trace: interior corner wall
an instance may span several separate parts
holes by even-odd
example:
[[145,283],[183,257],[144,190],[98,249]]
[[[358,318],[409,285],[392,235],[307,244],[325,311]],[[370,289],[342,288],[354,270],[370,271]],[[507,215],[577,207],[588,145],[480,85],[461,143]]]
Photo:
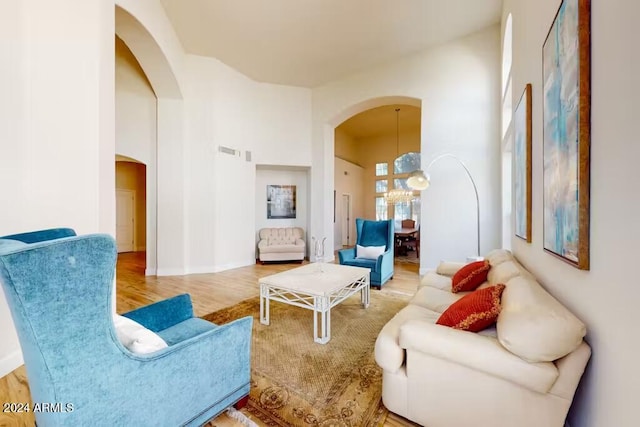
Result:
[[[309,196],[308,179],[308,170],[300,170],[288,168],[282,168],[275,166],[266,167],[259,166],[256,171],[255,186],[256,190],[255,195],[255,245],[257,245],[260,229],[265,228],[290,227],[299,227],[303,229],[304,233],[303,238],[306,243],[306,251],[305,256],[308,256],[311,241],[311,237],[308,233],[308,224],[309,220],[308,211],[308,200]],[[267,218],[267,185],[296,185],[296,218],[286,218],[273,219]],[[258,253],[256,253],[254,258],[258,258]]]
[[[338,123],[332,122],[352,106],[383,96],[398,96],[416,98],[422,100],[421,148],[423,168],[439,154],[446,152],[455,154],[466,162],[476,181],[480,194],[482,241],[482,253],[499,246],[501,233],[499,112],[500,107],[500,29],[498,25],[471,35],[313,89],[313,104],[312,149],[313,159],[312,178],[315,186],[312,190],[312,210],[311,231],[318,234],[334,235],[331,204],[334,175],[333,130]],[[461,198],[455,206],[448,204],[457,188],[443,185],[438,190],[430,189],[422,193],[422,232],[421,271],[434,266],[441,260],[462,260],[476,252],[475,196]],[[465,174],[458,164],[441,162],[441,182],[447,183],[457,179],[472,192],[471,183],[464,183]]]
[[637,196],[637,184],[640,180],[637,116],[640,87],[636,82],[640,72],[640,54],[636,41],[640,36],[637,18],[640,14],[640,2],[620,0],[591,1],[591,58],[590,271],[581,271],[545,252],[543,248],[543,112],[542,47],[560,2],[555,0],[528,1],[524,0],[506,0],[504,6],[504,16],[513,13],[513,68],[514,98],[531,82],[533,90],[532,215],[533,236],[531,245],[512,236],[513,250],[518,259],[537,276],[544,286],[587,324],[587,342],[592,346],[592,356],[570,412],[569,421],[571,427],[640,426],[640,412],[637,408],[637,397],[640,393],[640,365],[637,358],[640,348],[634,329],[640,322],[638,306],[640,291],[634,276],[629,274],[637,263],[640,238],[640,200]]
[[[65,226],[73,228],[80,234],[99,232],[114,233],[115,227],[114,150],[113,146],[114,98],[113,90],[114,70],[113,47],[114,21],[113,5],[99,0],[76,1],[64,0],[53,2],[42,0],[29,1],[9,0],[0,5],[0,93],[0,181],[12,184],[3,186],[3,200],[10,209],[0,209],[0,235],[46,228]],[[21,353],[3,293],[0,300],[0,376],[8,373],[21,363]]]

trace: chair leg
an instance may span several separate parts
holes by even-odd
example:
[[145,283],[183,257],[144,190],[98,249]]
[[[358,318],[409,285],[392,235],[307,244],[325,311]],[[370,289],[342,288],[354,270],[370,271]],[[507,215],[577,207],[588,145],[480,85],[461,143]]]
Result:
[[249,395],[246,395],[233,405],[236,410],[239,410],[243,408],[247,405],[249,399]]

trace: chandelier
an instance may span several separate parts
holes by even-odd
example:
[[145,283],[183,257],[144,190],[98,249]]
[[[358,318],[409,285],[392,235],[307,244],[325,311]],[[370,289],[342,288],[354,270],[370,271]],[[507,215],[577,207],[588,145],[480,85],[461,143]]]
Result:
[[[406,203],[411,202],[415,197],[413,191],[407,190],[400,188],[395,188],[388,192],[384,194],[386,204]],[[399,156],[399,114],[400,108],[396,108],[396,145],[397,151],[396,155]]]

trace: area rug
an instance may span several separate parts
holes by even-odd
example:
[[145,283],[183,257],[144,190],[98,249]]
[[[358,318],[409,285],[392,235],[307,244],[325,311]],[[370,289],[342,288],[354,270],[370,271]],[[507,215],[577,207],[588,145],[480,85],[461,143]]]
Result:
[[251,298],[231,307],[203,316],[207,320],[220,324],[249,315],[254,317],[251,355],[252,371],[250,399],[243,411],[260,424],[271,426],[377,426],[383,425],[388,412],[381,402],[381,371],[374,361],[374,344],[379,332],[387,321],[408,303],[409,296],[391,295],[372,290],[370,307],[362,309],[359,294],[352,296],[331,310],[331,340],[324,345],[313,342],[313,313],[309,310],[277,302],[270,302],[270,326],[262,325],[259,321],[259,297]]

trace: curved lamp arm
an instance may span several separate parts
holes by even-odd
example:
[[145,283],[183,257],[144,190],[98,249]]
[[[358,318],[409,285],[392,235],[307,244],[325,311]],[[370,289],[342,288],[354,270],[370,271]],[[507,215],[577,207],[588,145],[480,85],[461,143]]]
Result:
[[469,170],[465,164],[456,156],[450,153],[446,153],[438,156],[433,159],[428,165],[426,169],[427,173],[425,174],[420,171],[413,172],[411,175],[418,173],[422,173],[425,180],[425,184],[423,189],[425,189],[429,186],[430,182],[430,178],[428,172],[434,163],[444,158],[451,158],[455,160],[462,166],[472,185],[474,190],[476,202],[476,209],[477,231],[477,256],[480,256],[480,218],[479,197],[477,187],[475,182]]

